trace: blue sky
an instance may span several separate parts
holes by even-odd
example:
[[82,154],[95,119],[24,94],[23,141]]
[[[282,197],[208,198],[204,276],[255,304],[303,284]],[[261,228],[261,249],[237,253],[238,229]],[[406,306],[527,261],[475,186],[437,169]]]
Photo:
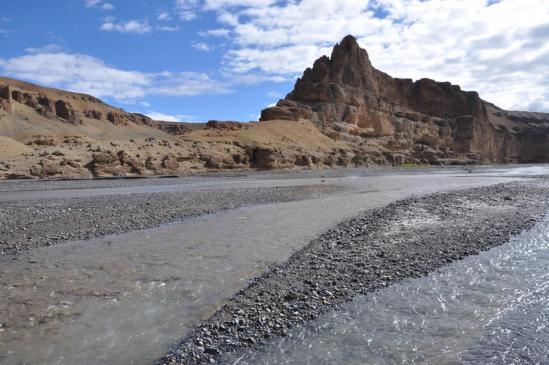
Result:
[[331,46],[347,34],[354,34],[368,51],[376,67],[396,77],[428,77],[461,85],[466,89],[478,90],[484,98],[506,108],[549,111],[548,73],[549,55],[549,2],[541,0],[501,1],[338,0],[132,0],[22,0],[3,3],[0,12],[0,74],[51,86],[89,93],[124,109],[171,120],[202,121],[212,119],[255,120],[261,109],[275,102],[291,90],[297,76],[320,55],[330,53]]

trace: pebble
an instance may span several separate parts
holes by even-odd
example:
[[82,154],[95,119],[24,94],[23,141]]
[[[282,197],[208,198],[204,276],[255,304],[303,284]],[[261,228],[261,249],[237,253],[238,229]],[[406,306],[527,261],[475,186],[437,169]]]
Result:
[[[288,336],[288,330],[331,310],[361,294],[365,294],[406,278],[425,275],[455,260],[504,243],[522,230],[530,228],[548,208],[549,189],[532,187],[526,183],[510,183],[461,191],[457,193],[440,193],[421,198],[415,197],[396,202],[385,207],[365,212],[340,224],[314,240],[305,248],[295,253],[287,262],[274,267],[237,294],[221,309],[181,342],[178,346],[162,359],[158,364],[205,364],[212,359],[222,363],[233,363],[243,356],[247,348],[258,346],[274,336]],[[198,356],[196,338],[201,338],[209,344],[209,357]],[[236,332],[231,325],[225,329],[221,324],[234,322],[242,324]],[[416,222],[412,227],[408,223],[412,217]],[[391,227],[406,227],[400,230]],[[338,245],[333,245],[336,236]],[[245,323],[240,323],[241,318],[245,318]]]

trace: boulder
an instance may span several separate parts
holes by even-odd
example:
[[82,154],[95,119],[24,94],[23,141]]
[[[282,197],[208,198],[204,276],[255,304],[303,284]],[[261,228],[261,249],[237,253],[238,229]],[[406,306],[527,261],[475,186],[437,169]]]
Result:
[[166,155],[162,160],[162,167],[169,170],[176,170],[179,168],[179,164],[176,157],[172,155]]
[[55,112],[58,117],[72,124],[79,124],[79,121],[77,117],[77,113],[72,107],[70,103],[63,100],[59,100],[55,102]]
[[261,169],[290,168],[295,166],[295,155],[291,153],[280,148],[258,147],[253,149],[251,155],[252,153],[251,161],[254,167]]
[[13,100],[19,103],[23,103],[23,93],[19,90],[13,90],[12,93],[12,100]]
[[123,114],[119,113],[117,113],[110,111],[107,115],[107,120],[113,124],[116,125],[127,125],[127,121]]
[[103,117],[103,116],[102,112],[95,110],[85,110],[84,113],[85,117],[89,119],[101,120]]
[[0,99],[11,101],[11,89],[9,85],[0,84]]
[[4,85],[0,84],[0,109],[6,111],[6,112],[10,112],[12,111],[11,98],[11,90],[9,85]]

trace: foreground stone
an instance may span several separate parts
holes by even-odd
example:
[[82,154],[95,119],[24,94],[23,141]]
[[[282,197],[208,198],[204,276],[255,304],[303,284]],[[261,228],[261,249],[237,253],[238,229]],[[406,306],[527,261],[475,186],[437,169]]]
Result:
[[341,223],[292,256],[288,262],[275,267],[232,298],[223,308],[202,324],[158,363],[165,364],[231,363],[249,348],[258,348],[274,336],[286,336],[288,329],[302,324],[361,294],[365,294],[405,278],[423,276],[453,261],[505,243],[512,237],[533,226],[548,206],[549,188],[547,184],[526,184],[512,183],[452,193],[441,193],[422,198],[411,198],[371,211]]

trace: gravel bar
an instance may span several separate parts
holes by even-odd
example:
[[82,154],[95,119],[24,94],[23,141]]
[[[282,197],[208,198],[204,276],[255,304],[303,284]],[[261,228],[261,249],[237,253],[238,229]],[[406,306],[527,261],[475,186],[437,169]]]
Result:
[[448,193],[438,193],[421,198],[413,197],[389,205],[383,208],[367,211],[358,216],[343,222],[311,242],[308,246],[297,252],[285,263],[274,267],[238,293],[210,318],[201,324],[166,355],[158,364],[234,363],[251,348],[259,348],[275,336],[286,336],[289,329],[311,320],[360,294],[366,294],[406,278],[423,276],[449,263],[505,243],[512,237],[533,226],[548,208],[549,186],[541,181],[526,183],[509,183]]
[[186,192],[172,192],[137,194],[124,194],[92,197],[9,201],[0,202],[0,255],[12,255],[23,249],[41,246],[47,246],[69,240],[85,240],[111,234],[119,234],[135,230],[150,228],[203,215],[252,205],[309,199],[338,191],[339,187],[328,185],[304,185],[306,186],[202,190]]

